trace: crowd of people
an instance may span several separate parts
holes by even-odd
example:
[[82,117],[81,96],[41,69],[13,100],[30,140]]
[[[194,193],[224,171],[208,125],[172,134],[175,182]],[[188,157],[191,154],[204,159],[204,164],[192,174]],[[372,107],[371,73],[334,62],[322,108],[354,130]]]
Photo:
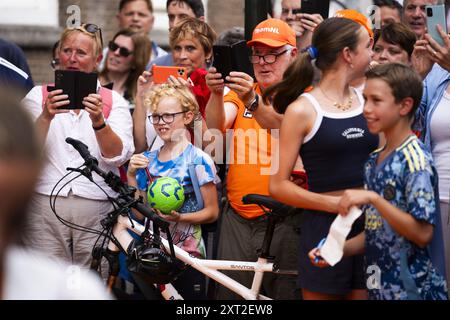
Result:
[[[160,48],[149,36],[154,23],[153,6],[151,0],[121,0],[117,11],[118,31],[105,45],[100,27],[91,22],[64,29],[52,52],[51,66],[55,69],[98,74],[97,90],[82,99],[83,109],[68,109],[69,95],[51,84],[35,85],[22,50],[12,43],[0,40],[0,82],[3,87],[0,110],[0,192],[5,200],[0,205],[0,299],[142,299],[145,295],[127,271],[125,257],[121,259],[121,273],[112,295],[103,280],[89,272],[98,235],[64,225],[61,221],[101,231],[103,218],[115,208],[108,199],[117,195],[98,174],[90,180],[65,178],[53,209],[51,199],[54,188],[69,168],[81,167],[84,161],[75,149],[64,141],[68,136],[83,142],[103,170],[112,172],[137,189],[136,196],[146,199],[149,186],[158,177],[172,177],[184,188],[185,200],[179,210],[164,214],[155,209],[155,213],[169,222],[174,243],[196,258],[256,262],[268,223],[267,211],[256,205],[242,203],[246,194],[266,195],[291,207],[288,214],[276,224],[270,250],[278,269],[299,271],[297,277],[287,274],[265,273],[260,293],[275,299],[304,300],[447,300],[450,280],[450,136],[450,113],[446,112],[450,98],[450,37],[443,26],[435,26],[442,43],[431,37],[427,30],[425,6],[437,4],[436,0],[374,0],[381,14],[379,28],[374,28],[367,17],[353,9],[340,10],[329,17],[301,12],[301,1],[281,0],[281,16],[270,16],[256,25],[247,44],[253,75],[238,69],[224,75],[213,61],[215,44],[232,44],[244,39],[244,29],[236,27],[218,35],[206,20],[202,0],[167,0],[170,53]],[[172,284],[187,299],[241,299],[224,285],[208,283],[202,273],[189,267]],[[338,216],[345,218],[353,206],[362,208],[362,215],[354,222],[343,248],[344,257],[333,265],[322,256],[320,243]],[[170,76],[164,84],[154,82],[154,66],[174,66],[186,69],[186,77]],[[253,272],[222,271],[246,287],[252,286]],[[71,265],[83,271],[76,273],[77,286],[68,287],[66,269]],[[381,271],[376,285],[368,286],[369,268],[375,266]],[[21,265],[34,263],[36,270],[32,278],[22,277]],[[134,218],[143,222],[145,218],[134,212]],[[214,136],[214,148],[210,147],[209,136]],[[103,271],[108,270],[107,261],[102,260]]]

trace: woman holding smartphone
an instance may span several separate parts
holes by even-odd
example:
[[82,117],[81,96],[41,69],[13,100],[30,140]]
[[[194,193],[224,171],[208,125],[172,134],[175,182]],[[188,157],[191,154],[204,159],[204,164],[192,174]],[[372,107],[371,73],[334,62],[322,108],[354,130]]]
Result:
[[[50,196],[55,185],[64,175],[67,167],[81,167],[84,161],[70,145],[64,141],[69,136],[83,141],[103,169],[118,174],[120,166],[128,160],[134,151],[132,137],[132,121],[126,101],[118,93],[102,87],[97,83],[98,93],[92,93],[82,99],[83,109],[66,109],[70,103],[67,94],[60,89],[48,92],[48,86],[35,86],[22,101],[34,121],[47,156],[43,167],[43,171],[36,185],[35,192],[22,236],[25,244],[30,247],[40,249],[44,248],[49,256],[66,260],[85,268],[89,268],[92,258],[92,251],[97,239],[97,235],[70,228],[60,222],[50,208]],[[58,213],[60,217],[72,223],[98,230],[102,229],[101,221],[113,208],[109,200],[116,193],[98,176],[93,176],[93,180],[102,190],[80,179],[71,180],[65,177],[61,182],[64,187],[58,195]],[[58,59],[60,60],[59,70],[94,73],[101,60],[103,46],[100,28],[93,24],[83,24],[75,28],[66,28],[61,35]]]
[[[194,18],[186,18],[171,30],[169,40],[170,45],[173,57],[174,66],[186,68],[188,76],[187,81],[171,76],[168,81],[177,85],[188,85],[195,96],[200,108],[200,113],[204,119],[205,108],[210,95],[210,92],[206,84],[205,77],[207,73],[206,69],[211,63],[213,53],[212,48],[217,36],[214,30],[206,23],[201,20]],[[156,143],[156,147],[161,144],[147,118],[147,113],[142,103],[140,96],[153,85],[153,76],[151,72],[145,71],[138,81],[138,86],[135,113],[133,114],[134,132],[134,139],[136,152],[143,152]],[[207,127],[203,122],[203,130]]]

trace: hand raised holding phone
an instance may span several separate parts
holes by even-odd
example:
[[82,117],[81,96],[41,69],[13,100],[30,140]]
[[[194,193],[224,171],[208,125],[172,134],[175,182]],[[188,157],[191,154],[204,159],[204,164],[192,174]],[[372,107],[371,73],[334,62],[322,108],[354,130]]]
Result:
[[295,31],[296,37],[300,37],[304,34],[305,30],[302,26],[301,19],[301,9],[299,8],[282,8],[281,15],[280,19],[284,21]]
[[187,69],[185,67],[171,66],[159,66],[153,65],[152,70],[154,84],[160,84],[165,83],[169,80],[170,76],[172,76],[176,78],[180,78],[186,80],[188,79]]
[[136,96],[140,99],[144,93],[150,89],[154,85],[153,78],[153,73],[150,71],[144,71],[139,77],[137,81]]
[[450,36],[447,29],[447,24],[445,16],[445,7],[442,5],[426,6],[427,22],[427,32],[424,36],[424,40],[419,40],[416,44],[415,49],[424,52],[424,51],[428,52],[431,61],[437,63],[446,70],[450,72]]
[[223,77],[221,73],[219,73],[215,67],[210,67],[207,74],[205,78],[206,82],[207,85],[212,94],[217,94],[215,95],[223,96],[225,85]]
[[[446,14],[445,5],[428,5],[425,7],[427,26],[427,34],[429,35],[428,39],[432,39],[438,44],[443,47],[445,44],[444,40],[448,34],[447,29]],[[438,29],[439,25],[445,36],[442,36],[442,33]]]
[[63,94],[63,89],[57,89],[52,91],[49,91],[48,95],[44,103],[43,107],[42,116],[49,121],[53,120],[54,116],[57,114],[67,113],[70,111],[66,109],[61,109],[61,107],[67,106],[70,102],[67,94]]
[[92,125],[95,127],[101,126],[105,121],[103,115],[103,105],[102,98],[100,94],[89,94],[88,96],[84,98],[82,103],[86,112],[88,112],[92,122]]
[[249,75],[243,72],[235,72],[233,71],[225,78],[228,82],[227,86],[237,94],[239,98],[247,107],[255,97],[255,93],[253,88],[254,84],[253,78]]

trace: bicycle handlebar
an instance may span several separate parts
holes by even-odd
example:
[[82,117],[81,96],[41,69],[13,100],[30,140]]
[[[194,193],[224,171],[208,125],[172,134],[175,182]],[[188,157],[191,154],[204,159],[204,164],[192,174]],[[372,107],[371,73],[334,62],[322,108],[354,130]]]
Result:
[[103,178],[107,185],[117,192],[118,192],[120,197],[129,203],[132,203],[132,207],[163,228],[167,228],[169,226],[169,222],[163,219],[156,214],[147,206],[141,202],[133,201],[135,189],[133,190],[121,180],[118,176],[111,172],[106,172],[99,168],[97,159],[91,155],[87,146],[81,141],[68,137],[65,141],[76,149],[85,161],[84,165],[85,165],[89,172],[80,171],[84,175],[89,174],[93,171]]
[[85,161],[85,162],[94,163],[98,166],[98,160],[90,154],[90,153],[87,146],[82,142],[78,140],[68,137],[65,141],[69,144],[70,144],[78,151],[81,156]]

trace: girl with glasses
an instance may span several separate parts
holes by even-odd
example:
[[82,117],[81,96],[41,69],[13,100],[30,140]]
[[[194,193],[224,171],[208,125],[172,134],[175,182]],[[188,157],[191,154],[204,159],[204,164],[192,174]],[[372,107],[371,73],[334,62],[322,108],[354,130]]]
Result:
[[134,98],[136,94],[137,80],[144,70],[149,59],[151,51],[151,45],[150,41],[146,35],[142,33],[138,33],[130,29],[123,29],[116,33],[112,40],[108,44],[109,49],[106,58],[105,67],[99,76],[101,84],[105,86],[112,83],[112,89],[122,95],[130,103],[130,109],[134,109]]
[[[187,82],[180,78],[176,79],[172,76],[168,81],[176,84],[188,86],[194,94],[200,109],[200,112],[204,119],[206,105],[210,96],[210,92],[205,79],[207,73],[206,69],[211,63],[213,45],[216,39],[216,33],[208,24],[199,19],[193,18],[186,18],[173,28],[170,33],[170,45],[173,57],[173,65],[186,68],[189,78]],[[150,123],[147,119],[141,100],[142,94],[152,86],[153,78],[150,71],[145,71],[142,75],[141,80],[138,84],[135,113],[133,113],[134,137],[136,152],[141,152],[149,148],[159,145],[160,141],[153,131]],[[206,129],[206,125],[203,121],[202,134]]]
[[[174,244],[182,248],[194,256],[200,258],[206,258],[205,244],[202,238],[201,224],[214,222],[218,216],[218,206],[216,186],[219,181],[213,160],[200,149],[191,144],[186,130],[199,114],[199,108],[194,96],[187,87],[181,87],[168,84],[164,84],[153,88],[145,96],[144,103],[151,113],[150,119],[158,136],[164,141],[164,145],[159,149],[132,156],[128,169],[127,177],[129,185],[137,187],[144,199],[149,185],[155,178],[168,176],[176,179],[184,189],[185,201],[181,208],[166,215],[158,212],[161,217],[171,222],[171,234],[174,239]],[[187,269],[173,284],[185,299],[200,299],[205,298],[205,279],[201,273],[193,269]]]

